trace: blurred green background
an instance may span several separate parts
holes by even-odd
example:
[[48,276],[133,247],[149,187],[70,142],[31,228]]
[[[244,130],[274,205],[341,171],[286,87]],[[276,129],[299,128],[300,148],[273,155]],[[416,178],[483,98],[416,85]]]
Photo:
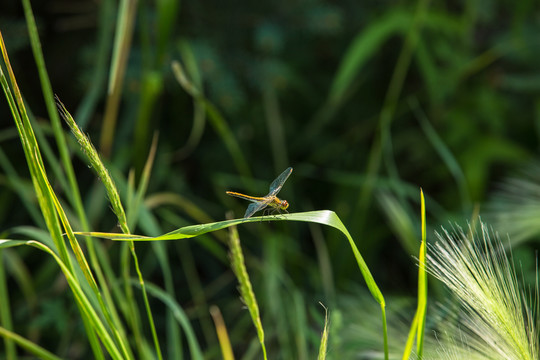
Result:
[[[125,180],[132,169],[138,182],[154,134],[158,134],[157,152],[143,210],[135,233],[155,235],[190,224],[224,219],[228,210],[241,217],[248,203],[225,196],[226,189],[264,196],[271,181],[289,165],[295,170],[279,195],[289,201],[291,212],[327,209],[335,211],[349,230],[384,293],[415,295],[417,267],[413,258],[419,244],[419,187],[427,196],[428,223],[435,225],[456,221],[464,223],[483,207],[500,180],[536,158],[540,126],[540,8],[537,1],[327,1],[309,0],[262,2],[236,1],[138,1],[125,77],[110,149],[106,143],[103,124],[116,21],[115,1],[45,1],[32,4],[53,89],[104,156],[120,188],[126,191]],[[281,358],[300,358],[304,350],[283,334],[299,332],[292,323],[302,307],[316,345],[322,317],[319,301],[337,309],[340,295],[354,293],[363,282],[345,239],[333,230],[300,223],[263,223],[239,229],[270,343],[280,349],[291,348]],[[213,329],[208,324],[208,304],[220,305],[239,352],[243,352],[242,334],[254,334],[237,294],[225,247],[216,234],[167,245],[178,302],[187,309],[206,348],[217,350]],[[38,332],[40,341],[69,354],[78,335],[55,337],[70,328],[80,328],[64,308],[68,296],[51,286],[58,275],[55,265],[20,251],[22,268],[29,273],[40,301],[36,309],[16,302],[23,296],[13,282],[13,309],[21,333]],[[4,1],[0,6],[0,25],[22,93],[48,140],[52,139],[20,2]],[[100,183],[82,159],[74,161],[93,231],[113,231],[116,225]],[[24,206],[18,206],[20,194],[14,190],[11,177],[0,175],[0,230],[9,233],[15,226],[40,226]],[[31,186],[24,158],[6,102],[0,100],[1,148],[9,164],[13,167],[31,196]],[[164,282],[150,244],[137,244],[145,278],[160,285]],[[208,101],[193,98],[179,83],[170,64],[180,61],[189,79]],[[74,154],[82,157],[75,141],[68,135]],[[106,243],[113,259],[118,245]]]

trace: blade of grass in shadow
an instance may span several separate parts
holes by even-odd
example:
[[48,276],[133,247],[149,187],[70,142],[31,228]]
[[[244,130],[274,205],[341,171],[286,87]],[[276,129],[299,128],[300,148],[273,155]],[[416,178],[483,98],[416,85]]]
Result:
[[[129,234],[130,232],[127,222],[127,218],[119,196],[118,191],[113,181],[93,145],[88,138],[78,127],[71,115],[57,97],[56,99],[59,112],[67,123],[79,143],[86,154],[89,161],[101,180],[108,194],[108,197],[114,212],[118,219],[120,227],[125,234]],[[153,318],[148,299],[134,244],[131,240],[128,244],[134,263],[137,275],[140,281],[141,289],[154,343],[155,349],[158,359],[162,358],[161,352]],[[134,299],[130,286],[127,284],[129,279],[129,267],[126,262],[124,269],[124,274],[126,278],[126,295],[128,299]],[[134,301],[130,301],[131,319],[135,319],[138,312]],[[133,328],[136,334],[138,325],[133,321]],[[138,339],[137,344],[142,347],[142,339]],[[143,353],[140,347],[141,354]]]
[[223,318],[219,309],[217,306],[210,306],[210,313],[214,322],[221,350],[222,358],[225,360],[234,360],[234,357],[231,344],[225,324]]
[[[0,327],[0,336],[1,336],[16,344],[30,353],[36,356],[40,359],[51,360],[61,360],[61,358],[56,356],[47,350],[41,347],[27,339],[3,327]],[[7,353],[6,359],[16,359],[16,356],[11,356]]]
[[215,130],[221,138],[230,154],[240,174],[246,178],[250,178],[251,173],[247,162],[232,132],[224,118],[218,110],[202,93],[195,84],[188,79],[186,74],[181,65],[178,61],[173,61],[171,65],[175,76],[180,85],[184,88],[184,90],[205,107],[208,118]]
[[325,319],[323,332],[321,338],[321,343],[319,349],[318,357],[317,360],[325,360],[327,351],[328,343],[329,330],[328,325],[329,320],[328,319],[328,311],[327,307],[320,303],[323,308],[324,308],[325,312]]
[[309,123],[309,127],[305,129],[307,135],[302,138],[307,140],[312,139],[314,135],[320,133],[321,129],[333,116],[339,108],[349,97],[354,84],[358,79],[358,75],[363,70],[363,66],[371,57],[375,56],[377,50],[389,37],[401,32],[410,24],[411,18],[411,13],[404,11],[394,11],[377,20],[372,24],[363,29],[359,33],[352,41],[344,55],[334,77],[326,100],[315,116],[314,121]]
[[[362,184],[357,201],[357,213],[355,218],[359,219],[359,229],[363,228],[372,198],[373,191],[381,165],[383,154],[387,148],[390,137],[390,127],[393,120],[399,98],[403,85],[420,33],[421,28],[424,22],[425,14],[430,0],[418,0],[414,17],[404,42],[403,46],[396,63],[385,97],[384,103],[380,113],[378,128],[374,141],[369,152],[368,163],[366,171],[366,181]],[[393,162],[392,158],[388,157],[389,162]]]
[[115,31],[115,38],[109,76],[108,94],[103,121],[103,128],[100,143],[100,148],[105,157],[110,156],[117,118],[118,111],[127,63],[129,55],[133,31],[137,9],[137,0],[120,0],[117,18],[117,25]]
[[231,265],[233,271],[239,283],[239,290],[241,297],[249,312],[253,323],[256,329],[263,354],[263,358],[267,360],[267,354],[264,339],[264,331],[260,317],[259,308],[244,261],[244,256],[241,248],[239,235],[236,226],[231,226],[229,229],[229,242]]
[[[203,360],[204,358],[193,329],[191,326],[189,318],[174,298],[152,283],[148,283],[147,288],[149,293],[163,302],[172,312],[174,317],[181,326],[185,334],[190,351],[190,359],[197,360]],[[141,285],[133,281],[136,285],[140,286]]]
[[321,210],[308,212],[283,214],[275,216],[265,216],[228,220],[212,223],[186,226],[163,235],[156,237],[149,237],[137,235],[128,235],[124,234],[95,232],[88,233],[80,232],[76,234],[103,238],[122,241],[150,241],[177,240],[195,237],[206,233],[223,229],[234,225],[264,221],[291,221],[312,222],[326,225],[337,229],[345,235],[348,241],[356,260],[361,273],[372,296],[380,304],[382,315],[385,359],[388,359],[388,347],[386,325],[385,300],[357,247],[348,231],[334,211],[326,210]]
[[[13,331],[13,323],[10,308],[10,304],[7,287],[4,256],[4,251],[0,247],[0,299],[2,299],[2,306],[0,306],[0,321],[4,329],[8,331]],[[15,342],[8,337],[4,337],[4,343],[5,349],[4,354],[6,357],[6,359],[16,359],[16,355]]]
[[105,87],[107,75],[107,65],[111,46],[113,38],[111,34],[114,28],[114,8],[115,2],[111,0],[100,1],[97,28],[97,42],[94,53],[95,57],[93,73],[85,95],[83,96],[75,114],[77,120],[80,127],[84,130],[93,113]]
[[282,169],[287,167],[289,163],[287,152],[288,145],[285,139],[283,124],[283,119],[280,111],[279,100],[273,85],[269,84],[262,89],[264,110],[267,127],[267,131],[269,135],[273,161],[275,169]]
[[[206,114],[204,104],[193,97],[194,112],[193,117],[193,124],[190,134],[183,147],[179,149],[176,156],[180,159],[186,158],[198,145],[204,132],[206,121]],[[197,65],[195,57],[188,42],[182,39],[179,44],[179,50],[185,65],[185,69],[189,74],[191,80],[199,90],[200,94],[204,92],[202,84],[203,84],[200,72]]]
[[465,176],[458,162],[455,158],[450,150],[436,132],[432,125],[429,122],[425,114],[420,107],[420,105],[417,98],[411,98],[409,101],[410,105],[426,136],[439,156],[443,161],[455,180],[459,193],[464,211],[469,211],[467,207],[470,207],[471,201]]

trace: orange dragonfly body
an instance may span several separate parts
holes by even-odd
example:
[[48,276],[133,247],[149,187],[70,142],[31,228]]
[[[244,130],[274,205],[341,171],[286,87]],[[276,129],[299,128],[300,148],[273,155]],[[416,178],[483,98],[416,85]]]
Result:
[[290,204],[286,200],[282,200],[277,197],[277,195],[292,172],[292,167],[289,167],[271,183],[269,193],[263,197],[256,197],[230,191],[225,192],[229,195],[253,202],[248,207],[244,216],[244,218],[248,218],[258,211],[262,210],[269,206],[278,211],[282,210],[286,211]]

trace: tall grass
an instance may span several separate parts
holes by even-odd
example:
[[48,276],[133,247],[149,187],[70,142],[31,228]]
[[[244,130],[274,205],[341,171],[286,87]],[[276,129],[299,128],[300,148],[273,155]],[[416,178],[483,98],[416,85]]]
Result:
[[[430,8],[430,1],[418,0],[414,9],[397,8],[370,22],[349,43],[321,105],[311,83],[297,77],[295,66],[276,63],[276,53],[259,54],[266,82],[256,77],[257,70],[247,71],[255,80],[260,101],[250,108],[253,123],[239,124],[234,109],[236,89],[222,62],[209,51],[201,61],[204,44],[170,37],[179,2],[159,0],[155,13],[138,12],[136,1],[119,2],[114,40],[111,46],[113,2],[104,0],[100,15],[100,46],[93,84],[74,118],[54,94],[29,0],[23,0],[26,23],[50,123],[36,120],[25,101],[0,31],[2,58],[0,81],[16,130],[0,134],[1,138],[19,137],[28,175],[12,163],[18,159],[0,149],[1,181],[9,184],[28,213],[25,225],[5,230],[0,241],[0,333],[6,347],[0,358],[14,359],[27,354],[46,359],[92,357],[97,359],[182,358],[196,359],[315,358],[437,359],[538,358],[538,281],[525,293],[506,247],[481,223],[479,232],[443,231],[431,247],[426,210],[439,220],[453,216],[431,196],[418,195],[415,164],[413,180],[401,178],[401,164],[393,148],[405,148],[429,165],[429,173],[457,184],[458,189],[447,192],[461,204],[461,218],[477,211],[471,208],[482,187],[475,179],[485,177],[488,170],[479,167],[474,156],[459,158],[451,151],[460,146],[469,125],[456,126],[448,138],[427,119],[444,112],[453,95],[466,90],[458,86],[512,50],[514,45],[508,38],[479,54],[470,54],[467,39],[452,49],[455,57],[448,56],[445,37],[457,34],[465,39],[473,38],[472,30],[462,27],[474,23],[475,5],[467,4],[467,19]],[[252,176],[272,161],[279,170],[298,158],[305,159],[289,188],[296,184],[296,209],[316,207],[318,202],[333,203],[343,220],[334,211],[324,210],[221,221],[213,220],[209,197],[227,204],[223,189],[233,183],[248,190],[260,188]],[[536,169],[529,178],[508,181],[488,214],[500,231],[509,231],[511,240],[521,242],[537,235]],[[402,40],[376,115],[350,113],[349,106],[374,57],[396,35]],[[152,119],[159,117],[161,98],[181,89],[189,95],[194,108],[190,138],[173,156],[158,138],[178,139],[172,120],[160,137],[153,135]],[[383,294],[379,279],[392,264],[371,257],[377,238],[388,256],[397,250],[417,258],[416,296],[405,301]],[[178,176],[176,160],[189,162],[208,136],[217,136],[205,157],[190,166],[216,170],[196,179],[202,190],[190,189],[190,171]],[[480,144],[476,151],[490,160],[500,155],[509,162],[523,157],[523,151],[499,140]],[[54,283],[62,289],[56,295],[68,309],[52,312],[53,324],[23,326],[19,319],[45,321],[47,299],[40,287],[55,289]],[[105,110],[98,151],[84,129],[99,98],[104,98]],[[395,122],[410,110],[426,136],[422,141],[393,133]],[[381,241],[383,222],[375,222],[370,203],[377,198],[402,248]],[[304,102],[320,107],[311,122],[296,125],[286,101]],[[406,80],[417,62],[422,64],[419,73],[427,88],[404,99]],[[355,161],[358,153],[367,154],[363,172],[340,171],[338,162]],[[270,156],[259,141],[250,150],[244,142],[263,127],[268,135]],[[129,83],[130,55],[140,56],[141,82]],[[223,175],[216,161],[216,153],[225,155],[240,176]],[[333,201],[329,195],[310,186],[323,179],[327,188],[346,194],[346,201]],[[307,224],[315,242],[319,265],[301,240]],[[369,292],[356,294],[347,305],[343,289],[351,289],[351,282],[365,284]],[[483,99],[488,105],[482,114],[491,119],[498,100],[489,90]],[[347,130],[342,140],[332,140],[333,120],[339,119]],[[89,186],[82,171],[76,170],[80,158],[98,180]],[[205,76],[231,85],[223,94],[203,81]],[[61,328],[59,340],[51,338],[74,310],[78,312],[71,329]],[[134,128],[122,115],[122,101],[132,105]],[[281,86],[285,83],[302,93],[283,99]],[[373,142],[359,140],[365,127],[376,129]],[[133,132],[130,149],[115,148],[115,141],[122,141]],[[447,291],[453,296],[444,309],[434,305]],[[280,31],[268,25],[264,35],[279,41]],[[109,59],[110,63],[107,94],[100,93]],[[137,88],[137,100],[130,102],[124,91]],[[243,234],[255,230],[257,242],[252,244]],[[424,31],[436,38],[437,46],[431,49]],[[16,283],[23,294],[12,303],[16,291],[10,284]],[[325,239],[319,225],[334,228]],[[348,155],[350,160],[331,158],[329,154]],[[156,20],[155,34],[146,27]],[[161,186],[168,192],[146,192]],[[206,133],[206,119],[215,134]],[[322,290],[304,293],[304,286]],[[140,47],[133,43],[139,29]],[[451,69],[437,69],[441,61]],[[62,119],[72,132],[64,131]]]

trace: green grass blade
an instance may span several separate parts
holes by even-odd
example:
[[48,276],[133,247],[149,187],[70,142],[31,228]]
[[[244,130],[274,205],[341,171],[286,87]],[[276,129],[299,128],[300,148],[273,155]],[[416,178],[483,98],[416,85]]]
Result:
[[216,330],[223,360],[234,360],[234,357],[230,340],[221,312],[217,306],[212,305],[209,310],[215,325]]
[[[37,357],[41,359],[50,360],[61,360],[61,358],[56,356],[50,352],[34,343],[19,335],[14,333],[3,327],[0,327],[0,336],[2,336],[6,339],[8,339],[23,348]],[[8,354],[7,359],[15,359],[15,357],[10,357]]]
[[416,338],[416,353],[420,359],[423,353],[424,345],[424,338],[427,303],[427,281],[426,258],[427,245],[426,240],[426,228],[425,205],[425,198],[422,190],[420,190],[421,204],[421,223],[422,227],[421,232],[421,242],[418,259],[419,259],[418,286],[418,298],[417,309],[410,328],[402,359],[405,360],[410,358],[412,352],[415,336]]
[[172,312],[175,319],[181,326],[185,334],[190,350],[190,359],[197,360],[203,360],[204,358],[193,329],[191,326],[189,318],[184,311],[176,301],[176,300],[164,291],[155,285],[148,283],[147,288],[149,293],[163,302]]
[[[4,329],[8,331],[13,330],[13,324],[10,307],[10,304],[7,287],[5,267],[4,252],[2,248],[0,248],[0,299],[2,299],[2,306],[0,306],[0,322]],[[6,359],[16,359],[16,355],[15,342],[8,337],[4,337],[5,353]]]
[[416,351],[419,357],[422,358],[424,343],[425,323],[426,319],[427,301],[427,287],[426,254],[427,249],[426,238],[426,224],[425,201],[422,189],[420,193],[421,197],[421,222],[422,226],[421,243],[419,255],[418,291],[418,305],[417,312],[418,316],[417,339],[417,349]]
[[108,94],[103,123],[104,123],[100,144],[100,148],[105,157],[109,156],[114,138],[117,116],[123,85],[124,77],[127,66],[137,9],[137,1],[133,0],[121,0],[119,4],[117,25],[115,32],[115,39],[109,77]]
[[207,99],[203,95],[199,88],[189,80],[183,68],[179,62],[175,61],[172,65],[173,72],[178,82],[184,89],[187,92],[205,107],[210,123],[221,138],[230,154],[240,174],[247,178],[251,177],[250,169],[241,149],[226,121],[217,108]]
[[[410,26],[401,51],[397,60],[385,97],[383,106],[380,112],[377,134],[370,150],[366,172],[367,173],[366,180],[362,185],[357,201],[358,209],[358,217],[360,224],[360,229],[363,229],[365,219],[371,202],[373,190],[378,176],[383,156],[390,140],[390,127],[393,120],[399,99],[400,94],[405,80],[420,33],[421,28],[424,23],[425,14],[428,6],[429,0],[418,0],[413,20]],[[393,164],[393,159],[389,158],[389,162]]]

